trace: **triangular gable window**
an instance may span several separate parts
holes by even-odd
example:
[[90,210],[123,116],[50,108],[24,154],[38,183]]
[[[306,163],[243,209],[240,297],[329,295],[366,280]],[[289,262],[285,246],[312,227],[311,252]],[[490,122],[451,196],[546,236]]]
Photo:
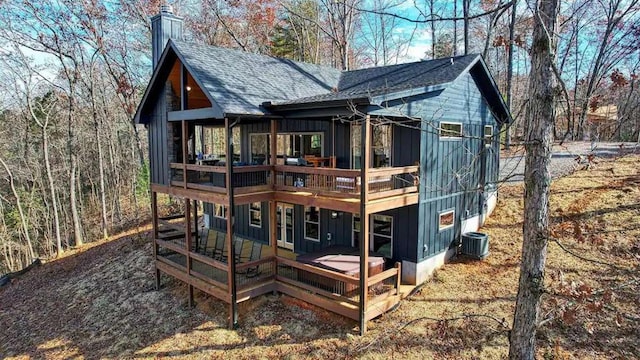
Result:
[[176,59],[170,72],[168,78],[167,83],[170,84],[171,93],[171,99],[167,99],[169,106],[169,111],[189,110],[193,109],[208,108],[212,106],[211,103],[203,91],[185,67],[183,67],[179,59]]

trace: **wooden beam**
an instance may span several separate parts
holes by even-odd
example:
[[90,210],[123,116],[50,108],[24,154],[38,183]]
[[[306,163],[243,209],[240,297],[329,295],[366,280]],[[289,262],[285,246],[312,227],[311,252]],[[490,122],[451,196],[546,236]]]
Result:
[[269,226],[270,240],[270,244],[273,250],[273,254],[275,258],[274,263],[274,269],[277,269],[278,263],[277,258],[278,254],[277,237],[277,201],[273,200],[269,202]]
[[367,206],[369,213],[376,213],[382,211],[401,207],[409,205],[417,204],[419,195],[418,193],[411,193],[409,194],[399,195],[391,198],[379,199],[368,202]]
[[232,329],[236,328],[238,323],[237,302],[237,292],[235,278],[235,252],[233,239],[234,223],[234,196],[232,179],[233,171],[233,149],[232,126],[229,119],[225,117],[226,154],[226,164],[227,168],[226,177],[228,205],[227,212],[227,248],[229,252],[227,257],[228,267],[228,278],[230,302],[230,308],[229,327]]
[[339,199],[327,197],[315,196],[315,194],[304,192],[293,193],[285,192],[275,192],[274,197],[276,201],[309,206],[316,206],[321,208],[354,213],[358,213],[360,209],[360,202],[356,199]]
[[223,114],[218,108],[210,107],[195,109],[176,111],[170,111],[167,113],[168,121],[172,122],[175,121],[184,121],[182,120],[190,121],[197,120],[214,119],[218,119],[222,118]]
[[192,189],[186,189],[178,187],[162,185],[158,184],[151,184],[152,191],[156,191],[156,192],[170,195],[175,196],[181,198],[186,198],[195,199],[206,202],[215,203],[226,205],[228,204],[228,198],[226,194],[222,194]]
[[254,202],[258,202],[271,201],[274,199],[274,192],[270,190],[269,191],[265,191],[257,193],[246,194],[236,195],[234,198],[234,204],[239,205],[249,204]]
[[[186,236],[185,240],[186,254],[186,267],[188,273],[191,269],[191,258],[189,253],[191,252],[192,239],[191,206],[191,201],[189,198],[185,198],[185,226]],[[190,282],[188,285],[188,301],[189,307],[193,307],[194,303],[193,302],[193,286]]]
[[365,335],[367,328],[367,316],[368,278],[369,229],[369,215],[367,211],[368,193],[368,172],[370,161],[370,116],[366,115],[365,119],[362,121],[361,140],[361,183],[360,216],[361,229],[360,252],[360,259],[359,288],[360,292],[359,315],[360,334]]
[[274,166],[276,165],[277,161],[277,120],[275,119],[271,119],[270,128],[270,161],[269,165]]
[[187,186],[187,166],[188,160],[187,162],[188,152],[188,129],[186,121],[183,120],[181,123],[182,139],[182,148],[183,162],[182,160],[183,168],[183,179],[184,187],[186,190]]

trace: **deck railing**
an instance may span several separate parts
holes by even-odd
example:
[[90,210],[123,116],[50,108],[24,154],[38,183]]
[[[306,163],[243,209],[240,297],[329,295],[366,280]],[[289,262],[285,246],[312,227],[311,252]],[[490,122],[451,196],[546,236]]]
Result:
[[[222,193],[226,193],[227,183],[226,176],[227,168],[224,166],[215,166],[191,164],[171,163],[171,185],[175,186],[184,187],[186,181],[186,188],[215,192]],[[234,166],[232,183],[237,193],[242,193],[262,191],[266,189],[271,189],[272,182],[271,177],[271,167],[263,165],[253,166]]]
[[418,191],[419,179],[419,166],[415,166],[399,167],[370,169],[368,173],[369,179],[368,181],[369,185],[369,197],[373,199]]
[[329,195],[334,196],[359,197],[359,182],[360,170],[320,168],[297,166],[275,165],[276,180],[275,189],[282,191],[303,191]]
[[350,276],[337,272],[320,268],[294,261],[289,259],[278,257],[277,280],[299,288],[303,291],[309,292],[327,297],[333,299],[337,299],[353,305],[357,305],[359,301],[359,278]]
[[[295,192],[307,192],[331,197],[350,198],[356,198],[360,197],[361,181],[361,170],[279,165],[251,165],[247,166],[234,166],[232,181],[236,195],[273,190]],[[368,191],[370,199],[376,199],[409,193],[418,191],[419,180],[418,176],[419,166],[402,167],[369,169]],[[171,185],[175,186],[220,193],[227,193],[226,167],[191,164],[171,163]],[[272,170],[275,170],[275,179],[272,178]]]

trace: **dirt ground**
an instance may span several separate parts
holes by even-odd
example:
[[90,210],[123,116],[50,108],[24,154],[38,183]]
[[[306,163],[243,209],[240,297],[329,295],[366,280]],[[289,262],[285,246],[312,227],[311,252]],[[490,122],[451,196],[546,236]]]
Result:
[[[396,359],[423,358],[453,359],[468,358],[497,359],[506,357],[508,349],[508,328],[511,324],[517,284],[522,234],[522,185],[502,186],[497,209],[482,230],[490,235],[490,256],[481,262],[459,257],[436,272],[434,277],[401,303],[397,309],[369,323],[370,330],[364,337],[357,336],[357,323],[286,296],[269,295],[241,304],[240,329],[226,329],[227,307],[222,303],[196,291],[197,309],[188,309],[186,302],[186,286],[163,277],[165,286],[159,292],[153,289],[153,265],[148,231],[127,234],[107,242],[95,243],[45,264],[0,290],[0,358],[215,358],[264,359],[331,358]],[[593,167],[554,181],[551,208],[552,235],[557,241],[550,241],[545,283],[546,287],[538,337],[539,357],[547,359],[618,359],[640,358],[640,265],[640,155],[628,155],[616,160],[599,160]]]

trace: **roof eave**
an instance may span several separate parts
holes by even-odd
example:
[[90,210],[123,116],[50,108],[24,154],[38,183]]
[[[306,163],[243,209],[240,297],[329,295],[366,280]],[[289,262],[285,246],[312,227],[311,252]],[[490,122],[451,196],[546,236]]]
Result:
[[401,99],[424,94],[444,89],[451,83],[449,82],[438,84],[413,88],[400,91],[392,92],[379,95],[372,97],[370,103],[372,105],[382,106],[383,103],[388,102],[394,100]]
[[503,123],[509,124],[513,123],[514,119],[512,118],[510,110],[501,95],[497,84],[493,78],[487,66],[482,57],[479,54],[477,60],[474,60],[473,65],[479,62],[482,67],[484,71],[488,76],[488,78],[492,85],[492,87],[495,91],[500,105],[503,108],[506,119],[498,119],[503,121]]
[[283,104],[280,105],[269,102],[265,102],[261,105],[272,112],[286,111],[295,110],[304,110],[321,108],[328,107],[338,107],[351,104],[358,105],[367,105],[371,104],[371,99],[368,97],[360,97],[354,98],[335,100],[307,102],[303,103]]
[[167,58],[169,53],[172,51],[175,56],[191,75],[191,76],[210,102],[212,107],[219,109],[221,114],[224,114],[224,109],[220,106],[206,89],[193,70],[175,45],[172,39],[169,40],[160,58],[149,82],[146,88],[142,99],[138,105],[134,118],[135,124],[147,124],[143,120],[142,112],[148,100],[149,95],[157,85],[156,83]]
[[160,72],[169,51],[169,46],[167,45],[164,50],[161,56],[145,89],[145,91],[140,102],[139,102],[134,116],[134,120],[135,124],[146,124],[146,122],[141,122],[142,118],[142,111],[144,108],[158,76]]

